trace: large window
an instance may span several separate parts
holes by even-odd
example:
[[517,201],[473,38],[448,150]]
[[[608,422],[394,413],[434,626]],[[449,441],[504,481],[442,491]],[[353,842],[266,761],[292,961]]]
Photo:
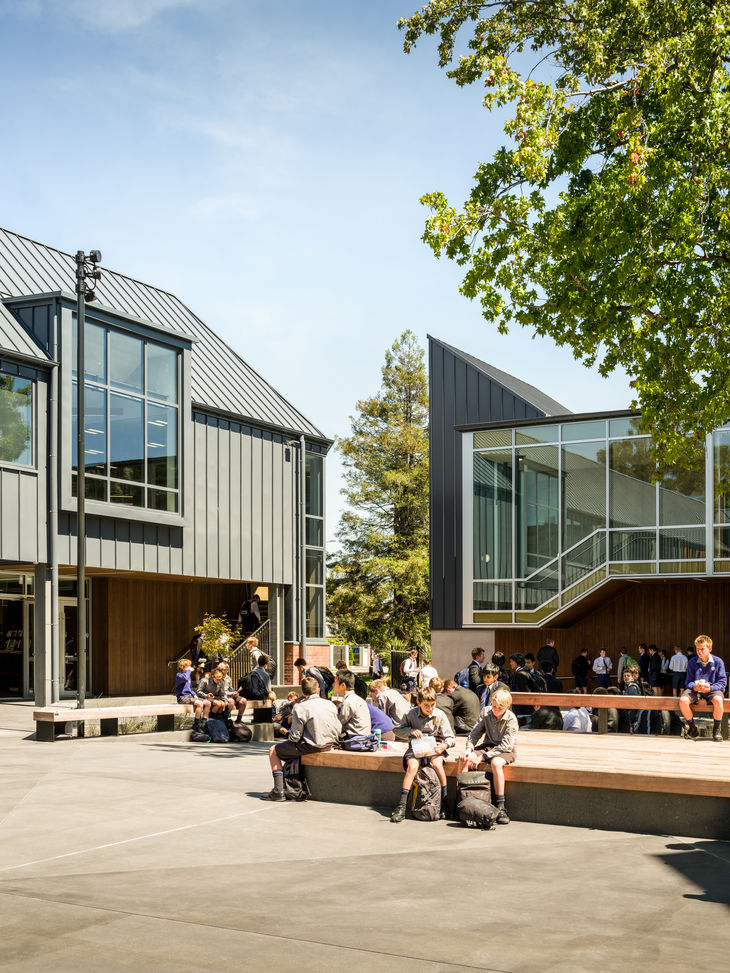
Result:
[[[85,466],[87,499],[104,501],[123,506],[145,508],[171,513],[179,512],[179,352],[163,344],[87,321],[85,333]],[[74,320],[73,349],[72,467],[77,472],[77,397],[76,324]],[[73,496],[77,495],[76,476],[73,472]]]
[[33,404],[34,382],[30,379],[0,371],[0,462],[28,466],[33,465]]
[[[464,618],[476,624],[538,624],[612,575],[701,574],[707,572],[706,479],[706,451],[701,443],[686,462],[657,475],[651,440],[636,416],[517,426],[464,434]],[[715,433],[715,571],[730,571],[730,428]]]
[[306,452],[305,457],[305,508],[306,512],[305,533],[305,573],[307,637],[318,639],[324,637],[325,606],[324,535],[324,459],[322,455]]

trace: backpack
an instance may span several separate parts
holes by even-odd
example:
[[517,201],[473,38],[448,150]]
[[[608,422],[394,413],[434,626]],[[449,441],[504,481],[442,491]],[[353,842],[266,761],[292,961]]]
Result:
[[249,725],[241,723],[231,723],[228,728],[230,738],[230,742],[239,743],[248,743],[252,738],[252,731]]
[[399,673],[402,678],[405,678],[405,664],[407,660],[408,656],[407,658],[402,660],[399,667]]
[[334,684],[334,676],[330,669],[324,666],[311,667],[321,674],[320,675],[324,681],[327,692],[331,690]]
[[339,748],[346,751],[359,752],[369,752],[379,750],[379,745],[375,733],[363,735],[361,734],[342,739],[339,743]]
[[210,741],[216,743],[226,743],[230,742],[230,735],[225,721],[213,718],[206,721],[205,730],[210,737]]
[[429,764],[420,768],[412,785],[410,795],[410,809],[414,819],[424,821],[434,821],[439,819],[441,807],[441,785],[435,770]]
[[469,665],[455,673],[454,677],[454,681],[460,686],[464,688],[469,688]]
[[534,670],[525,670],[528,674],[531,680],[534,692],[538,692],[542,693],[547,692],[547,684],[542,674],[533,669]]
[[263,681],[259,673],[254,670],[249,674],[250,678],[250,683],[251,695],[246,697],[255,700],[263,700],[267,698],[267,692]]
[[486,830],[491,830],[494,826],[499,811],[491,802],[491,787],[490,780],[486,773],[482,771],[461,772],[457,777],[457,816],[468,827],[477,827]]
[[206,732],[199,730],[191,730],[190,740],[191,742],[204,743],[210,742],[210,736]]
[[356,675],[355,678],[354,691],[358,696],[367,701],[368,697],[367,685],[365,681],[360,677]]
[[239,680],[239,690],[247,700],[252,699],[253,697],[253,690],[252,675],[250,671],[249,673],[244,673],[243,677]]
[[302,773],[301,766],[301,761],[298,757],[293,759],[284,761],[282,765],[284,794],[287,800],[300,801],[307,800],[310,796],[310,792],[308,784]]

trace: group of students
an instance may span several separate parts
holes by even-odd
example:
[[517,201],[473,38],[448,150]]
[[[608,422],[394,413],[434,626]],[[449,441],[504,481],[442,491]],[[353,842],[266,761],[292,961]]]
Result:
[[[261,799],[276,802],[285,801],[283,762],[337,747],[349,749],[348,743],[365,738],[379,728],[382,740],[399,740],[408,743],[403,759],[404,774],[400,799],[390,818],[396,824],[405,818],[407,797],[420,766],[425,763],[433,767],[441,786],[441,818],[449,818],[454,812],[447,800],[444,760],[455,743],[455,732],[468,734],[466,751],[459,759],[459,770],[476,767],[481,762],[491,766],[498,825],[510,823],[505,807],[503,767],[514,761],[517,721],[511,710],[512,695],[504,685],[497,686],[496,672],[488,683],[484,678],[483,704],[478,701],[474,718],[465,719],[458,707],[460,687],[452,679],[445,683],[437,677],[416,690],[416,703],[380,679],[374,680],[367,689],[368,701],[356,692],[356,676],[340,662],[333,676],[332,687],[336,700],[329,700],[324,667],[308,666],[306,659],[300,658],[295,663],[301,677],[301,695],[290,694],[287,711],[275,715],[279,734],[287,737],[270,748],[269,757],[274,787]],[[414,752],[413,740],[429,736],[435,741],[432,752],[418,757]]]
[[[689,660],[696,655],[694,644],[683,651],[678,644],[673,644],[670,650],[661,649],[654,644],[642,643],[637,646],[637,660],[641,678],[649,685],[654,696],[670,690],[675,697],[679,696],[686,687],[686,673]],[[583,649],[572,663],[572,673],[575,679],[575,687],[584,693],[588,693],[588,679],[591,669],[599,687],[608,689],[612,683],[613,661],[605,649],[601,649],[591,665],[588,649]],[[622,689],[624,668],[631,658],[627,647],[621,647],[616,668],[617,685]]]
[[249,700],[277,699],[273,691],[269,669],[271,664],[269,657],[258,651],[258,640],[254,637],[246,640],[245,649],[250,653],[253,669],[239,679],[235,690],[230,676],[230,665],[226,656],[218,660],[208,660],[200,653],[194,662],[191,657],[178,660],[174,691],[178,703],[192,705],[194,713],[193,731],[203,730],[203,725],[208,718],[232,718],[234,710],[237,714],[236,722],[241,723]]

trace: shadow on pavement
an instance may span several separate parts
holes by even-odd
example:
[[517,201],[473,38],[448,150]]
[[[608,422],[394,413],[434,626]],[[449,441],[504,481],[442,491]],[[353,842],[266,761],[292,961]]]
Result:
[[696,893],[685,893],[683,898],[722,904],[730,907],[730,844],[722,841],[708,840],[667,845],[666,854],[658,856],[668,865],[702,890]]

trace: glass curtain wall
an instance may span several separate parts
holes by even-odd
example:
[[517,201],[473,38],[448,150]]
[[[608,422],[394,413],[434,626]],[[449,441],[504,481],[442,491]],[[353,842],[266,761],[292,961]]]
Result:
[[307,638],[320,639],[324,637],[325,600],[324,501],[324,456],[307,452],[305,458],[305,511],[306,515],[305,528],[305,569]]
[[[694,574],[706,572],[706,498],[705,449],[698,445],[690,462],[666,471],[662,479],[657,478],[649,436],[643,431],[639,417],[517,427],[465,434],[471,475],[465,489],[471,491],[471,521],[465,541],[473,574],[466,582],[472,601],[465,601],[465,617],[476,623],[542,624],[546,617],[613,575]],[[730,496],[721,487],[730,473],[730,428],[715,433],[715,556],[730,572]]]

